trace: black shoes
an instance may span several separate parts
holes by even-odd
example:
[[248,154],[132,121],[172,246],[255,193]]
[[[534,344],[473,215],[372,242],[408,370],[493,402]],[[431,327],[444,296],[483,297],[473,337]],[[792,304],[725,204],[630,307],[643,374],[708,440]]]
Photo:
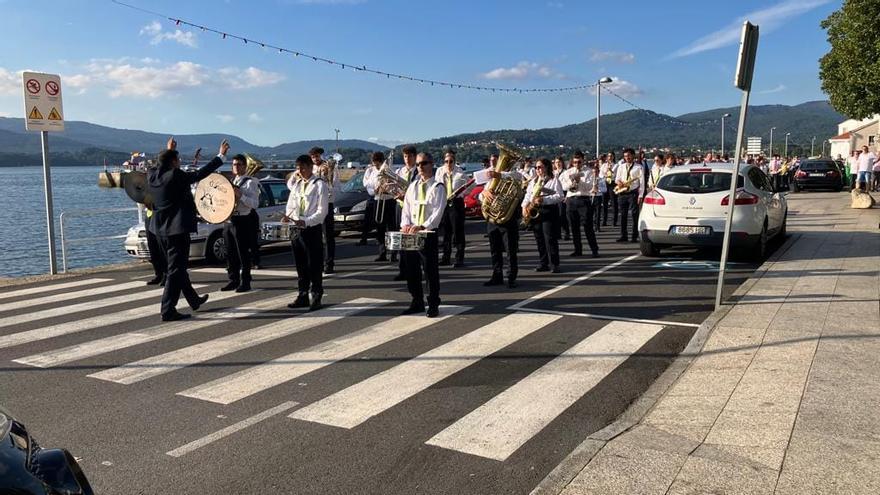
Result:
[[503,279],[494,277],[488,281],[483,283],[483,286],[490,287],[488,286],[493,286],[502,285],[503,283]]
[[178,321],[190,318],[191,316],[190,314],[182,313],[175,311],[174,312],[162,315],[162,321],[167,322]]
[[311,302],[309,306],[309,311],[314,311],[318,310],[322,308],[322,302],[321,304],[322,296],[323,295],[314,295],[313,293]]
[[420,313],[425,312],[425,307],[424,302],[420,301],[413,300],[408,308],[401,313],[401,315],[407,315],[416,314]]
[[439,314],[439,308],[436,306],[429,306],[426,312],[426,316],[429,318],[434,318],[438,316]]
[[383,254],[381,255],[374,259],[375,262],[387,262],[388,260],[387,256]]
[[599,258],[600,256],[598,252],[593,252],[592,254],[592,258]]
[[563,238],[564,241],[568,241],[571,240],[570,234],[565,234]]
[[442,257],[439,263],[440,266],[449,266],[451,263],[451,259],[448,257],[444,257],[446,256]]
[[327,264],[324,269],[323,272],[325,274],[331,274],[335,273],[334,266],[333,264]]
[[310,306],[309,299],[307,295],[299,295],[293,303],[287,304],[288,308],[294,309],[308,307]]
[[629,240],[625,237],[620,237],[615,240],[615,242],[620,243],[624,243],[628,241]]
[[402,273],[398,273],[394,278],[393,280],[396,281],[402,281],[406,280],[406,278],[404,274]]
[[558,274],[556,273],[561,273],[561,271],[558,265],[554,265],[552,268],[551,273]]
[[190,305],[193,310],[193,311],[197,311],[202,305],[206,303],[210,295],[206,294],[197,298],[197,303],[194,305]]
[[247,292],[251,290],[251,287],[249,282],[245,282],[235,289],[236,294],[237,293],[242,293]]
[[362,239],[355,244],[357,246],[365,246],[367,245],[367,241],[363,239]]
[[507,284],[507,286],[509,289],[513,289],[517,287],[518,286],[516,282],[513,280],[509,280]]
[[638,243],[639,241],[640,240],[636,237],[634,237],[629,241],[632,243]]
[[398,262],[398,254],[395,250],[395,252],[392,252],[390,260],[392,261],[390,262]]
[[146,285],[156,285],[163,284],[164,287],[164,281],[165,277],[161,276],[157,276],[152,279],[146,282]]
[[579,257],[583,255],[584,254],[580,251],[575,251],[571,253],[570,252],[569,257]]
[[536,272],[546,272],[550,271],[550,268],[549,267],[545,265],[542,265],[537,267],[533,270]]
[[235,290],[239,287],[240,283],[237,281],[230,281],[230,282],[219,290],[224,291],[231,291]]

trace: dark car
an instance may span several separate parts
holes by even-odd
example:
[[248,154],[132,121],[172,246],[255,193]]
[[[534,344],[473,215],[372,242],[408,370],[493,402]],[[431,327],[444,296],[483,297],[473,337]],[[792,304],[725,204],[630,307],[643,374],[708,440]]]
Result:
[[844,186],[844,175],[838,164],[831,160],[826,159],[824,160],[806,160],[800,163],[799,167],[794,173],[791,183],[791,190],[795,192],[806,189],[832,189],[838,192],[842,190]]
[[364,172],[362,171],[353,176],[341,186],[341,190],[337,192],[334,202],[334,207],[335,233],[338,234],[343,231],[360,231],[365,220],[368,201],[370,197],[363,185],[363,180]]
[[65,449],[42,449],[30,435],[24,425],[12,418],[10,414],[0,408],[0,494],[31,495],[92,495],[93,492],[88,481],[72,455]]

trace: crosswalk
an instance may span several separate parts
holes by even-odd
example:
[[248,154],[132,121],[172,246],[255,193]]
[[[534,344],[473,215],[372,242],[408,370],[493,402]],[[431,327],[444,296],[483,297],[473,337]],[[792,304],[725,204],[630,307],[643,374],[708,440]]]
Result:
[[[194,403],[229,405],[252,398],[385,345],[426,332],[437,338],[418,355],[404,357],[395,365],[329,391],[310,401],[284,395],[285,404],[264,417],[286,414],[290,426],[322,425],[347,430],[355,429],[454,376],[465,376],[474,365],[570,317],[554,314],[515,312],[494,317],[474,317],[472,306],[442,306],[440,318],[430,319],[420,315],[392,316],[376,321],[395,301],[369,297],[354,298],[311,313],[287,310],[293,294],[264,291],[211,293],[210,301],[217,309],[196,313],[192,319],[169,323],[141,319],[156,315],[161,289],[149,289],[137,282],[140,291],[130,292],[136,286],[105,279],[85,279],[36,289],[29,288],[0,294],[0,350],[19,366],[48,369],[57,368],[100,356],[113,355],[114,364],[83,372],[89,383],[109,382],[128,387],[143,387],[145,393],[156,394],[152,386],[142,384],[160,376],[201,365],[245,350],[272,353],[248,366],[201,383],[174,384],[172,394]],[[465,411],[420,441],[430,447],[504,462],[661,333],[663,325],[611,320],[595,331],[585,331],[576,343],[523,378],[508,385],[474,409]],[[280,352],[276,344],[282,339],[314,329],[334,327],[350,317],[344,334],[332,333],[320,343]],[[16,332],[6,327],[23,322],[38,322],[53,317],[67,320]],[[121,304],[135,305],[117,312],[80,318],[80,313]],[[207,444],[204,439],[174,451],[174,458]],[[235,331],[217,337],[211,330],[238,321]],[[51,303],[55,305],[18,315],[9,314],[19,308]],[[41,343],[38,352],[17,349],[33,343]],[[231,427],[214,435],[219,439],[239,430]],[[161,341],[163,352],[157,354],[148,344]],[[61,297],[41,295],[52,290],[65,290]],[[37,304],[17,298],[36,295]],[[59,337],[65,337],[63,345],[51,344]],[[140,359],[120,358],[130,352]]]

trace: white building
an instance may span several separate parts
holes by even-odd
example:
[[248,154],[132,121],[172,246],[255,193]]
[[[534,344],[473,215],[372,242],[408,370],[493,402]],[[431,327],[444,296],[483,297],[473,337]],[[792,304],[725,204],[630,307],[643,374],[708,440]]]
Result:
[[838,135],[829,139],[831,144],[830,155],[833,159],[839,155],[844,158],[848,156],[852,150],[858,149],[867,144],[872,151],[877,151],[875,146],[880,138],[880,114],[875,114],[874,116],[863,120],[850,119],[838,125]]

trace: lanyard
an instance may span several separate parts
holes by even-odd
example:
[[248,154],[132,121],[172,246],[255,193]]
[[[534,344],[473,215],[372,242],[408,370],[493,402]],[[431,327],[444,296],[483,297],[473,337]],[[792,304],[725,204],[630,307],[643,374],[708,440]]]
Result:
[[424,182],[420,182],[418,188],[418,195],[417,197],[419,206],[417,218],[417,225],[423,225],[425,220],[426,186],[428,185]]
[[307,182],[302,180],[301,184],[300,201],[300,216],[303,216],[305,214],[306,206],[306,194],[305,196]]
[[451,196],[452,192],[452,179],[451,174],[447,173],[446,176],[446,188],[447,196]]

